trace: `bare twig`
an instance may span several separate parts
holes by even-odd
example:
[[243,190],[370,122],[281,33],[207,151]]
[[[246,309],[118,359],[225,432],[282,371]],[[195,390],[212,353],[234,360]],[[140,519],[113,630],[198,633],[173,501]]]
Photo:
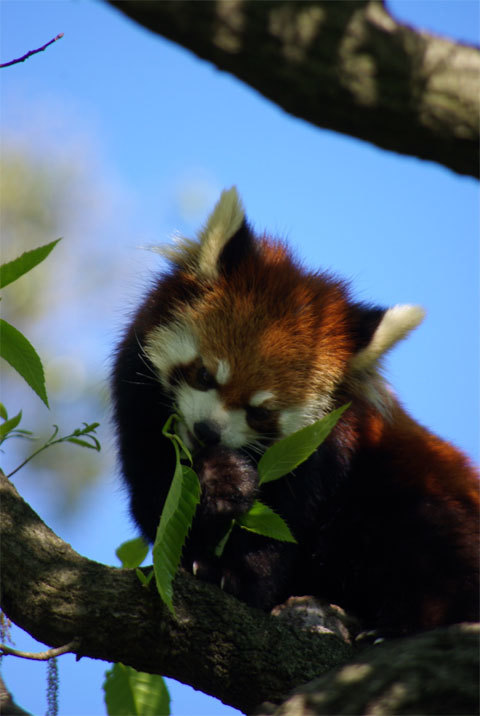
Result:
[[25,652],[14,649],[4,644],[0,644],[0,655],[12,655],[21,658],[42,661],[46,661],[63,654],[74,652],[79,647],[80,641],[77,637],[70,642],[62,647],[52,648],[42,652]]
[[41,47],[30,51],[21,57],[13,60],[6,63],[0,64],[0,68],[8,67],[15,64],[23,62],[31,56],[38,53],[43,51],[49,46],[64,36],[64,32],[60,33],[54,38],[45,44]]

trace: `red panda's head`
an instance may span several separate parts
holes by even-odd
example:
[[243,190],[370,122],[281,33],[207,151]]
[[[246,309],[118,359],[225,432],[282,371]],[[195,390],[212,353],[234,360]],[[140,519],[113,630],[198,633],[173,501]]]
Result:
[[375,368],[382,354],[420,322],[423,316],[423,310],[410,306],[397,306],[386,311],[353,302],[344,283],[326,274],[306,272],[293,258],[283,243],[264,237],[256,238],[247,225],[235,188],[224,192],[197,241],[186,241],[164,251],[174,267],[169,282],[168,310],[146,334],[144,349],[165,390],[171,394],[174,405],[184,420],[183,437],[192,448],[196,437],[205,442],[219,442],[232,448],[261,447],[318,419],[335,407],[336,391],[362,392],[381,404],[384,392]]

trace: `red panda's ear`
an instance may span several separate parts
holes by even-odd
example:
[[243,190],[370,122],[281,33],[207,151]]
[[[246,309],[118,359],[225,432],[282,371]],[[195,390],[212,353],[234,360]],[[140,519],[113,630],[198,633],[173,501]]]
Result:
[[255,239],[250,229],[244,220],[239,229],[228,241],[225,245],[218,259],[217,266],[218,271],[227,276],[246,259],[248,255],[255,251]]
[[416,327],[420,324],[425,315],[425,311],[419,306],[405,305],[398,305],[386,310],[374,308],[362,307],[357,305],[353,308],[354,312],[354,325],[359,327],[354,329],[358,337],[357,342],[357,350],[350,363],[350,369],[357,371],[368,370],[376,364],[386,352],[400,340],[404,338]]
[[[199,277],[207,280],[217,278],[222,268],[222,260],[226,266],[234,260],[235,255],[244,235],[248,230],[246,226],[243,206],[237,192],[236,188],[232,187],[229,191],[223,191],[216,205],[199,237],[198,249],[194,269]],[[228,249],[228,245],[233,241],[231,252]]]
[[175,266],[193,273],[202,281],[215,280],[221,272],[229,271],[240,258],[242,252],[248,251],[252,244],[252,238],[245,221],[243,207],[236,188],[232,186],[230,190],[223,191],[217,203],[196,240],[181,238],[177,239],[174,245],[156,247],[154,250],[164,256]]
[[352,323],[351,322],[356,354],[367,346],[368,346],[385,313],[384,308],[357,303],[352,305],[350,310]]

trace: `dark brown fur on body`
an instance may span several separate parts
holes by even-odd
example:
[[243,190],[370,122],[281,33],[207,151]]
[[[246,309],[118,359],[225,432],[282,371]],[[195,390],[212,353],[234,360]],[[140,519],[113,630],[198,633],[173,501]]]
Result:
[[[411,632],[451,623],[478,619],[478,475],[465,456],[412,420],[387,387],[377,366],[382,355],[419,323],[424,313],[414,306],[399,306],[386,310],[354,302],[344,283],[328,276],[304,271],[281,242],[255,238],[246,224],[236,195],[231,191],[223,195],[198,242],[188,242],[172,252],[172,269],[160,278],[136,314],[117,351],[112,383],[120,458],[134,518],[144,535],[152,542],[174,470],[174,451],[160,431],[171,412],[180,411],[184,420],[182,438],[191,442],[203,495],[183,556],[184,566],[252,605],[267,610],[294,595],[312,594],[343,607],[361,620],[365,628],[391,633]],[[352,404],[327,440],[295,473],[259,487],[255,463],[265,446],[347,402]],[[234,517],[246,512],[256,498],[267,504],[285,518],[299,544],[280,543],[235,527],[220,560],[213,551]]]

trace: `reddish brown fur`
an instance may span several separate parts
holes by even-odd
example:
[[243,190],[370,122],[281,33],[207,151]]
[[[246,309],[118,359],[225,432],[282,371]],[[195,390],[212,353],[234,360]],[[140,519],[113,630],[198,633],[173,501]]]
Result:
[[[232,370],[232,379],[221,392],[228,407],[244,407],[251,394],[260,388],[274,392],[278,397],[274,407],[281,408],[298,403],[299,396],[306,400],[315,395],[330,393],[343,375],[347,361],[353,351],[353,342],[344,329],[349,316],[344,285],[325,276],[312,275],[308,277],[293,263],[282,244],[263,241],[262,253],[248,256],[242,265],[242,270],[226,277],[221,276],[187,311],[182,307],[182,319],[194,328],[200,339],[200,352],[209,368],[208,359],[212,361],[212,373],[215,359],[227,358]],[[278,297],[289,297],[283,303]]]
[[[386,312],[353,302],[344,283],[324,274],[306,273],[291,257],[284,244],[266,239],[255,240],[245,223],[219,252],[218,263],[201,276],[193,260],[201,248],[186,254],[152,289],[119,347],[113,383],[115,406],[125,478],[130,491],[133,513],[144,534],[152,540],[173,472],[172,448],[160,434],[164,422],[175,407],[175,383],[165,378],[143,385],[137,380],[149,364],[144,348],[156,327],[177,323],[198,340],[198,356],[179,365],[180,378],[192,391],[214,390],[225,411],[243,409],[259,438],[277,438],[275,410],[314,408],[305,421],[311,422],[326,410],[351,402],[351,406],[323,446],[292,475],[259,487],[259,497],[285,518],[300,544],[296,547],[234,529],[221,560],[214,560],[213,548],[220,537],[216,513],[228,520],[240,509],[233,496],[242,495],[242,505],[251,503],[257,492],[256,467],[243,453],[212,443],[206,452],[198,451],[196,465],[205,494],[184,558],[187,569],[201,556],[207,574],[215,574],[228,590],[252,605],[268,609],[293,594],[313,593],[337,603],[359,616],[367,627],[379,627],[388,631],[411,631],[478,617],[478,477],[473,467],[459,451],[415,422],[385,387],[374,363],[355,370],[354,357],[371,342]],[[259,391],[274,394],[266,403],[273,416],[263,424],[247,416],[250,399]],[[228,364],[227,378],[219,385],[214,380],[220,360]],[[213,382],[203,386],[197,372],[203,365]],[[396,340],[407,332],[400,329]],[[162,351],[161,334],[157,349]]]

